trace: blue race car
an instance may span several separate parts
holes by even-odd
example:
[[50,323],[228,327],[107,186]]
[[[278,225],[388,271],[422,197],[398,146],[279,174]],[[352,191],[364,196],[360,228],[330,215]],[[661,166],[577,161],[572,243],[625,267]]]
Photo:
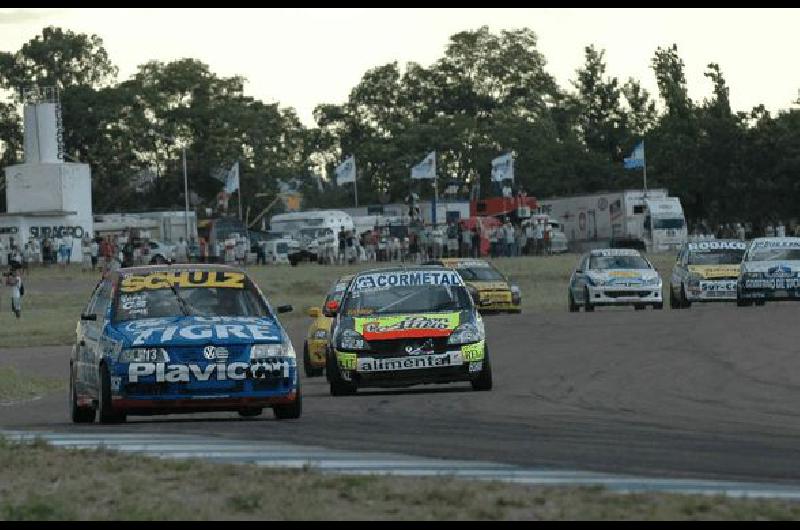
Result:
[[[264,407],[271,407],[277,419],[298,419],[302,411],[302,399],[295,353],[290,340],[260,289],[240,269],[214,265],[163,265],[118,269],[99,282],[81,316],[70,362],[70,405],[72,422],[91,423],[97,414],[101,423],[125,422],[127,415],[144,415],[218,411],[236,411],[243,417],[260,415]],[[278,306],[277,313],[291,312],[292,306]]]

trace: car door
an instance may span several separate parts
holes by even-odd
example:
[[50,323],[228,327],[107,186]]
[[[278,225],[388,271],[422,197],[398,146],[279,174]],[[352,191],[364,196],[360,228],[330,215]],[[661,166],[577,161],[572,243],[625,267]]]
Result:
[[573,277],[571,283],[573,298],[576,302],[581,301],[585,301],[584,298],[586,282],[586,273],[589,259],[589,255],[585,254],[580,260],[576,269],[573,273]]
[[99,376],[98,369],[106,344],[103,334],[107,321],[107,315],[111,302],[111,279],[105,279],[100,283],[90,314],[96,314],[96,319],[86,321],[84,326],[85,360],[81,367],[84,372],[87,384],[92,388],[94,394],[99,388]]
[[94,308],[97,302],[98,296],[103,282],[101,281],[97,285],[92,293],[86,306],[81,313],[81,320],[79,320],[76,331],[76,341],[72,357],[72,363],[76,378],[75,377],[76,390],[83,395],[87,386],[93,386],[92,380],[94,371],[90,353],[91,343],[91,339],[87,340],[87,331],[92,321],[83,320],[83,315],[89,315],[94,314]]

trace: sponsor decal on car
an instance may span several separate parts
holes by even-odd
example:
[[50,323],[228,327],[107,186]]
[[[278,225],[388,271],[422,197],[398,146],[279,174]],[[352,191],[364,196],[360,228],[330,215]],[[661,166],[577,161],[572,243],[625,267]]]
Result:
[[168,289],[172,286],[183,288],[204,287],[243,289],[245,277],[243,273],[227,271],[197,271],[178,270],[154,272],[140,275],[132,274],[125,275],[121,280],[120,293],[135,293],[143,290]]
[[639,251],[632,249],[603,249],[601,250],[592,250],[591,253],[592,256],[610,257],[627,256],[640,256]]
[[235,362],[227,364],[220,362],[202,365],[193,363],[181,364],[175,364],[144,362],[138,362],[130,363],[128,367],[128,378],[131,383],[137,383],[142,379],[154,376],[155,382],[178,383],[188,383],[194,381],[204,382],[208,381],[243,380],[248,378],[261,379],[271,377],[289,377],[289,362],[279,359],[272,359],[249,362]]
[[426,314],[391,316],[387,316],[355,319],[355,330],[367,340],[384,340],[406,338],[445,337],[450,335],[454,329],[458,326],[460,318],[458,313],[450,313],[448,314]]
[[451,271],[397,271],[395,272],[385,272],[360,275],[355,280],[353,291],[385,289],[392,287],[411,286],[438,285],[445,286],[457,285],[463,286],[463,281],[458,273]]
[[471,344],[461,345],[461,351],[462,357],[465,362],[478,361],[483,360],[485,355],[484,351],[485,341],[480,341],[480,342]]
[[640,273],[632,271],[612,271],[607,274],[613,278],[635,278],[640,279]]
[[710,252],[716,250],[746,250],[746,243],[743,241],[703,241],[701,242],[688,242],[688,250],[694,252]]
[[146,344],[161,345],[171,343],[177,344],[218,339],[222,340],[237,339],[241,341],[255,340],[276,342],[280,340],[277,328],[272,320],[257,317],[193,317],[183,319],[179,322],[162,319],[137,321],[129,323],[122,328],[123,332],[130,336],[132,345],[141,345]]
[[459,366],[463,364],[463,359],[461,351],[453,351],[440,354],[434,354],[409,357],[391,358],[379,358],[363,357],[358,360],[357,371],[365,373],[433,368],[451,366]]
[[347,370],[355,370],[358,362],[358,358],[356,354],[352,353],[347,353],[337,352],[336,354],[338,363],[341,368]]

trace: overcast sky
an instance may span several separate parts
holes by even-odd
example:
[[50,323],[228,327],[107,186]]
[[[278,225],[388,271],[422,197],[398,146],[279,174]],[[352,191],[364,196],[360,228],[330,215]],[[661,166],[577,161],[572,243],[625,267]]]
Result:
[[761,102],[774,111],[793,107],[800,88],[800,68],[796,68],[800,49],[800,9],[418,9],[0,9],[0,51],[15,51],[48,25],[99,35],[120,72],[119,79],[130,77],[138,65],[153,59],[168,61],[189,56],[201,60],[220,76],[242,75],[246,78],[245,93],[268,102],[294,107],[305,125],[313,125],[312,110],[317,103],[343,103],[366,69],[395,60],[402,65],[411,60],[428,66],[443,54],[449,36],[459,31],[488,25],[492,31],[530,27],[539,37],[539,50],[547,57],[548,69],[562,87],[569,87],[583,61],[583,47],[590,44],[606,49],[607,73],[623,80],[634,76],[655,96],[656,88],[650,61],[656,48],[676,43],[684,61],[690,96],[697,102],[710,95],[711,82],[702,75],[708,62],[718,62],[731,90],[734,110],[748,110]]

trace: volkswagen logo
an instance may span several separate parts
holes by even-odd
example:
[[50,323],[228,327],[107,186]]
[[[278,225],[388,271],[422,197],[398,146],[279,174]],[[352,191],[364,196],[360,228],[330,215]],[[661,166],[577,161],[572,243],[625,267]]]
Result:
[[213,346],[206,346],[205,348],[204,346],[203,354],[206,359],[211,360],[216,359],[217,355],[217,348]]

